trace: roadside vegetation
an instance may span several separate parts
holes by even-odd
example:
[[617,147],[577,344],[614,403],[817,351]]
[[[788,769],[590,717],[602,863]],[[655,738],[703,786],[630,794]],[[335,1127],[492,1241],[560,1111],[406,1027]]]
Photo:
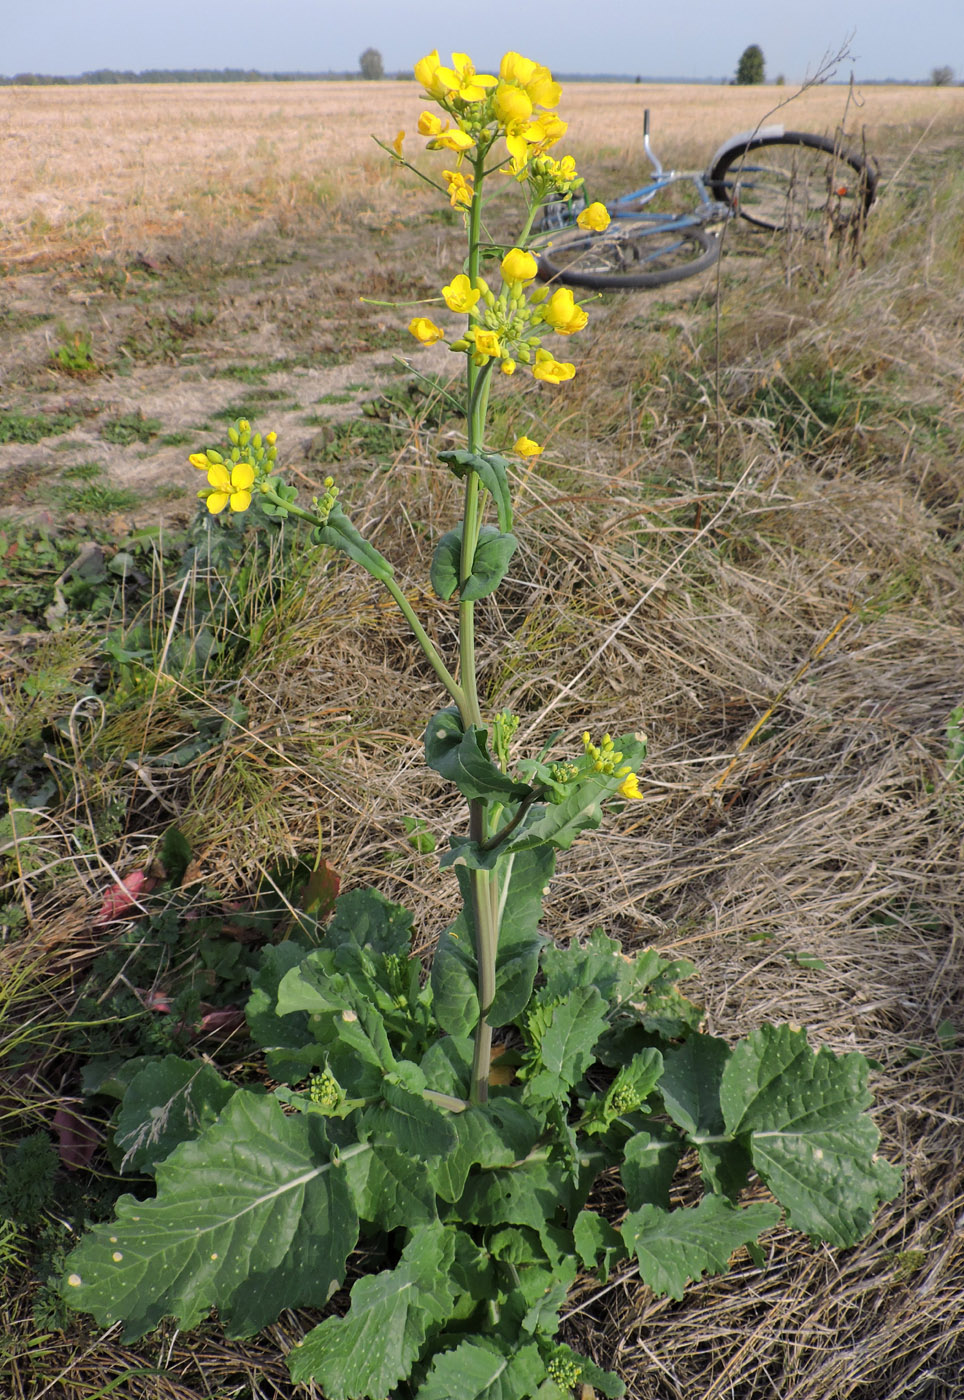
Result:
[[[845,253],[729,228],[720,268],[669,292],[602,297],[582,338],[580,373],[550,412],[538,384],[505,379],[490,409],[494,447],[527,434],[547,444],[540,459],[516,467],[518,553],[499,601],[487,600],[480,675],[490,703],[527,715],[531,734],[647,731],[642,803],[567,854],[550,889],[548,926],[562,943],[604,924],[625,946],[693,960],[707,1030],[733,1038],[774,1019],[807,1026],[818,1043],[871,1057],[882,1152],[904,1168],[904,1186],[861,1245],[836,1255],[776,1229],[763,1270],[746,1254],[728,1276],[696,1284],[682,1303],[652,1297],[628,1271],[578,1286],[564,1339],[626,1379],[632,1399],[952,1400],[964,1357],[964,1177],[962,1173],[964,704],[964,315],[960,135],[938,122],[891,129],[882,149],[882,194],[860,246]],[[421,761],[420,731],[439,686],[370,582],[300,536],[198,511],[188,453],[217,444],[236,417],[279,432],[288,479],[317,494],[330,468],[405,589],[420,587],[457,487],[431,463],[459,441],[443,393],[450,367],[444,350],[406,369],[403,297],[430,293],[461,230],[380,169],[362,191],[327,173],[314,199],[301,179],[244,203],[230,187],[231,217],[108,251],[92,229],[18,231],[7,261],[10,314],[0,345],[0,606],[0,923],[0,1390],[14,1400],[91,1400],[108,1394],[169,1400],[279,1400],[293,1391],[280,1357],[317,1319],[295,1312],[254,1341],[226,1343],[215,1322],[129,1346],[65,1310],[55,1280],[80,1230],[108,1217],[119,1192],[149,1186],[129,1169],[115,1111],[133,1060],[175,1051],[230,1075],[262,1073],[242,1017],[257,950],[344,890],[370,885],[413,910],[423,952],[453,918],[457,899],[434,851],[460,819],[454,804],[428,830],[412,816],[436,790]],[[602,194],[631,186],[638,162],[627,146],[580,161]],[[419,612],[446,626],[424,595]]]

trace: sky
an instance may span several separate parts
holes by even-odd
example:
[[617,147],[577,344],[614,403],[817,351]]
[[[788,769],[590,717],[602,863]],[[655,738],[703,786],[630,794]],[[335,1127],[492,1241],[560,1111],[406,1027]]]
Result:
[[496,1],[487,12],[481,0],[443,5],[411,0],[0,0],[0,75],[28,72],[70,75],[101,68],[139,71],[150,68],[252,68],[264,71],[357,71],[360,53],[370,45],[380,51],[386,71],[410,70],[415,60],[437,47],[445,60],[453,49],[469,52],[481,71],[494,65],[504,50],[515,49],[561,73],[604,73],[661,78],[722,78],[732,76],[742,50],[753,42],[763,49],[768,80],[780,74],[794,84],[818,68],[824,55],[849,44],[850,57],[838,68],[839,79],[925,81],[934,67],[949,64],[964,81],[964,0],[713,0],[673,0],[661,6],[650,0],[549,0],[549,4]]

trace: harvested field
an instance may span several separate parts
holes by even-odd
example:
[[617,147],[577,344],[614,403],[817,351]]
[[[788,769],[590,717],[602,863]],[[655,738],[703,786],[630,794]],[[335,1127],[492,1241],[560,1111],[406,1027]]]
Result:
[[[604,927],[631,949],[650,945],[693,959],[708,1031],[731,1040],[768,1021],[805,1024],[812,1042],[873,1057],[876,1123],[905,1183],[860,1247],[832,1252],[778,1228],[763,1269],[741,1254],[731,1274],[694,1285],[682,1303],[653,1297],[626,1268],[604,1286],[585,1278],[569,1300],[564,1337],[622,1375],[632,1400],[955,1400],[964,1396],[964,760],[952,714],[964,701],[964,89],[817,87],[779,118],[796,129],[847,132],[880,161],[882,192],[854,256],[728,227],[720,268],[661,292],[599,297],[573,350],[577,379],[554,392],[519,374],[500,386],[490,421],[496,449],[531,431],[547,450],[516,470],[518,551],[507,586],[479,611],[486,702],[524,715],[519,743],[645,728],[651,739],[643,802],[560,859],[545,925],[561,941]],[[397,355],[444,379],[454,359],[444,347],[410,351],[408,301],[436,296],[460,257],[459,219],[369,142],[414,129],[420,104],[414,83],[0,89],[9,188],[1,231],[0,449],[2,779],[15,815],[0,824],[4,977],[0,1051],[5,1173],[15,1144],[78,1115],[102,1144],[111,1107],[82,1077],[87,1062],[162,1042],[156,1000],[180,992],[186,945],[171,942],[130,1005],[117,999],[138,943],[137,921],[97,923],[106,888],[149,861],[173,822],[192,844],[188,885],[219,938],[244,942],[233,920],[281,861],[324,854],[346,888],[369,883],[413,908],[424,953],[456,911],[454,884],[405,827],[420,812],[442,838],[463,820],[423,767],[420,736],[439,687],[373,583],[323,557],[235,556],[204,582],[246,602],[208,628],[204,666],[175,659],[200,645],[200,585],[183,583],[196,475],[185,459],[241,413],[278,432],[288,478],[311,495],[331,471],[442,649],[451,643],[451,613],[425,587],[433,546],[457,513],[457,486],[433,464],[460,427]],[[103,1215],[116,1175],[100,1144],[91,1159],[60,1133],[52,1193],[29,1228],[1,1193],[0,1392],[12,1399],[277,1400],[295,1394],[280,1356],[315,1319],[295,1313],[250,1341],[225,1341],[215,1320],[184,1336],[172,1325],[133,1347],[65,1312],[49,1286],[78,1220]],[[654,110],[654,144],[667,163],[701,165],[722,138],[764,118],[783,89],[572,85],[563,102],[580,168],[603,197],[630,187],[641,168],[641,108]],[[143,579],[124,596],[77,577],[127,555]],[[241,1074],[252,1068],[238,1030],[192,1045]],[[167,604],[149,643],[134,628],[146,596]],[[677,1180],[682,1200],[699,1191],[695,1167]],[[223,972],[223,1007],[244,995]]]

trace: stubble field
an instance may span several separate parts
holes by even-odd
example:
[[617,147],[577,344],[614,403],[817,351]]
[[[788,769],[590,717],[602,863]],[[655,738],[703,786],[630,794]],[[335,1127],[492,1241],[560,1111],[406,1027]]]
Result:
[[[775,1230],[764,1270],[742,1256],[729,1276],[695,1285],[684,1303],[653,1299],[625,1269],[604,1288],[588,1278],[570,1301],[565,1337],[621,1374],[635,1400],[960,1400],[964,1345],[964,982],[964,744],[951,716],[964,699],[964,89],[814,87],[770,119],[786,89],[572,85],[561,107],[593,196],[606,198],[639,182],[643,107],[665,164],[701,166],[723,138],[765,119],[824,133],[841,124],[881,165],[881,193],[857,253],[794,244],[730,225],[719,269],[669,290],[594,299],[571,385],[552,391],[520,374],[500,387],[491,422],[496,449],[525,432],[547,444],[538,466],[518,466],[520,551],[505,598],[484,608],[482,674],[490,707],[516,709],[526,738],[646,728],[652,753],[642,806],[568,853],[550,892],[547,926],[562,940],[603,925],[632,948],[651,944],[693,958],[709,1031],[730,1039],[768,1020],[806,1024],[814,1043],[875,1058],[876,1119],[906,1181],[861,1247],[837,1254]],[[409,302],[433,297],[459,267],[459,217],[370,142],[406,130],[405,152],[427,173],[442,161],[420,153],[414,83],[0,89],[6,184],[0,238],[0,654],[3,958],[0,1391],[16,1400],[120,1396],[270,1400],[292,1394],[279,1356],[311,1323],[294,1313],[250,1343],[225,1342],[214,1321],[185,1337],[172,1327],[132,1348],[64,1313],[49,1282],[75,1229],[107,1208],[116,1175],[104,1147],[111,1110],[89,1066],[177,1042],[159,1007],[182,994],[205,938],[222,949],[201,987],[207,1013],[242,1005],[248,935],[234,921],[287,861],[323,853],[346,887],[370,883],[413,907],[425,951],[452,916],[456,894],[406,824],[425,808],[439,837],[459,822],[423,773],[419,735],[438,698],[405,633],[366,579],[304,554],[283,559],[240,531],[200,578],[191,450],[217,443],[236,415],[277,430],[289,478],[311,494],[331,472],[444,647],[452,640],[448,612],[424,587],[434,540],[455,521],[456,491],[432,464],[460,427],[397,356],[444,378],[456,356],[408,349]],[[97,922],[115,877],[147,867],[172,823],[192,846],[186,890],[169,895],[170,920]],[[229,1020],[190,1038],[190,1052],[248,1072],[243,1031]],[[13,1191],[28,1140],[48,1174],[33,1217]],[[509,197],[493,207],[493,236],[512,239]]]

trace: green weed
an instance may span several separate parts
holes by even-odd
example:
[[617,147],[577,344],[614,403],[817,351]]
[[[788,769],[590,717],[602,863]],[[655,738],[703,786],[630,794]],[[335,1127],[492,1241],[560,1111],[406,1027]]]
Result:
[[160,433],[161,425],[159,419],[146,417],[139,411],[125,414],[102,425],[100,432],[101,438],[108,443],[125,446],[130,445],[135,442],[148,443]]
[[46,438],[67,433],[82,420],[82,414],[71,411],[63,411],[46,414],[31,415],[22,413],[16,410],[0,410],[0,443],[10,442],[32,444],[42,441]]
[[62,342],[51,353],[51,359],[58,368],[67,374],[83,377],[97,373],[99,368],[93,353],[92,335],[87,331],[81,330],[70,332],[61,327]]

